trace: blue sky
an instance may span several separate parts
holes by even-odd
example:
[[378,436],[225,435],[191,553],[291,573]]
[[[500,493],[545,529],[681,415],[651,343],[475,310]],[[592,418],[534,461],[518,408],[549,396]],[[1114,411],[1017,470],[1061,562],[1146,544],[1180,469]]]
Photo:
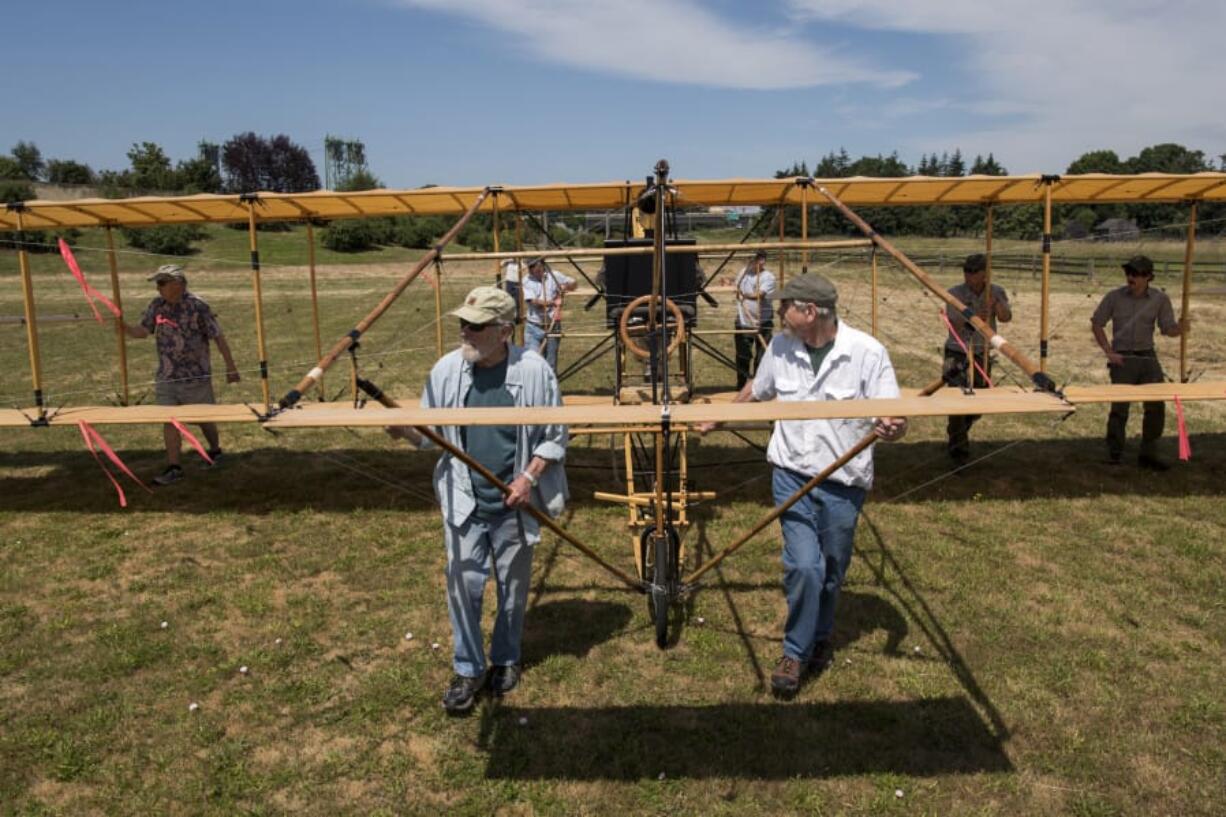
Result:
[[624,0],[596,3],[555,0],[258,0],[82,2],[43,0],[6,9],[6,67],[0,85],[6,104],[0,123],[0,151],[22,139],[35,141],[46,158],[75,158],[97,169],[126,167],[125,151],[135,141],[159,142],[174,159],[188,158],[201,138],[221,143],[237,132],[285,133],[311,151],[322,173],[322,142],[327,133],[364,140],[372,169],[388,186],[601,181],[646,175],[661,156],[684,178],[759,177],[842,146],[854,155],[896,150],[911,165],[924,153],[960,148],[968,157],[991,150],[1012,172],[1058,172],[1083,151],[1110,147],[1126,157],[1145,145],[1172,140],[1215,156],[1226,152],[1221,34],[1226,28],[1226,4],[1204,0],[947,0],[938,3],[915,0]]

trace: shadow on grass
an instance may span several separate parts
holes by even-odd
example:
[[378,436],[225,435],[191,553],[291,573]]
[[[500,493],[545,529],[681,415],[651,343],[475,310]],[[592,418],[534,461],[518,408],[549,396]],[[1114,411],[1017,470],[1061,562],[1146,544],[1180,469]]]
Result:
[[903,654],[899,648],[910,630],[907,621],[895,604],[875,594],[853,592],[844,587],[840,592],[837,607],[837,624],[833,639],[836,650],[846,648],[868,635],[879,630],[886,632],[886,641],[881,653],[890,656],[899,656]]
[[1001,745],[965,698],[950,697],[908,701],[871,701],[800,704],[730,704],[707,706],[639,706],[619,708],[490,708],[484,713],[479,744],[488,754],[487,779],[656,780],[663,773],[666,778],[779,780],[884,773],[923,776],[1012,771],[1012,766]]
[[[970,667],[963,658],[929,603],[895,557],[869,512],[863,512],[860,519],[861,536],[871,536],[876,546],[877,562],[865,554],[863,544],[857,546],[857,554],[861,556],[861,561],[873,575],[874,580],[914,622],[953,673],[962,687],[986,714],[993,734],[1003,740],[1009,736],[1010,730],[1002,715],[979,683]],[[892,647],[896,653],[903,636],[892,630],[886,647],[888,653]],[[879,598],[879,603],[890,608],[893,614],[902,621],[902,635],[906,634],[906,620],[889,601]],[[839,638],[836,627],[836,644]]]
[[[877,482],[870,504],[900,496],[907,504],[980,498],[1013,499],[1143,495],[1149,497],[1221,496],[1226,490],[1226,433],[1193,435],[1194,460],[1184,464],[1173,460],[1174,439],[1164,440],[1174,467],[1160,478],[1129,463],[1113,467],[1103,463],[1103,443],[1097,439],[1042,439],[973,441],[975,457],[990,456],[955,476],[942,442],[906,442],[878,447]],[[149,495],[132,490],[128,512],[175,510],[184,514],[232,510],[255,513],[308,508],[319,510],[393,509],[418,510],[435,507],[431,480],[436,455],[357,448],[298,450],[287,447],[266,447],[229,452],[221,470],[204,472],[185,452],[187,480]],[[86,451],[15,451],[12,434],[0,456],[0,471],[31,472],[0,476],[0,511],[28,510],[97,513],[118,510],[113,491]],[[737,465],[730,476],[727,465],[753,451],[743,446],[713,445],[709,439],[690,448],[691,476],[698,488],[723,487],[720,498],[756,501],[769,508],[769,481],[751,478],[767,473],[767,463]],[[623,490],[613,478],[605,448],[572,448],[569,472],[573,507],[608,506],[591,499],[592,490]],[[164,453],[158,449],[121,451],[126,463],[143,479],[149,480],[164,468]]]
[[522,642],[523,667],[528,668],[536,665],[555,655],[564,655],[583,658],[593,649],[622,631],[634,617],[628,605],[611,602],[576,599],[556,600],[533,605],[525,618]]

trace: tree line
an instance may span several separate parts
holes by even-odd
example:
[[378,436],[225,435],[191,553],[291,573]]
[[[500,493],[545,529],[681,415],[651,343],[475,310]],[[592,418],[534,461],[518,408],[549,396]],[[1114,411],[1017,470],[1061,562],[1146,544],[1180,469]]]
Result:
[[[1006,176],[1009,171],[992,155],[977,155],[969,165],[960,150],[923,155],[916,166],[909,166],[894,152],[888,155],[865,155],[853,160],[844,148],[823,155],[810,173],[806,161],[775,171],[775,178],[810,176],[818,178],[935,176],[940,177],[962,177],[968,175]],[[878,230],[885,234],[942,237],[983,235],[986,227],[986,207],[970,205],[919,205],[857,208],[859,213]],[[1172,142],[1146,147],[1135,156],[1122,160],[1113,149],[1087,151],[1068,165],[1065,174],[1105,173],[1128,174],[1155,172],[1185,174],[1226,169],[1226,154],[1219,155],[1217,166],[1205,153]],[[1053,207],[1053,233],[1076,238],[1088,235],[1105,220],[1117,218],[1133,221],[1139,230],[1181,224],[1187,220],[1188,206],[1171,204],[1108,204],[1100,205],[1057,205]],[[1042,234],[1043,210],[1042,205],[1010,205],[994,209],[993,235],[1021,239],[1038,239]],[[854,227],[831,208],[812,205],[809,214],[809,232],[816,235],[858,234]],[[1226,217],[1226,204],[1201,204],[1197,217],[1202,222],[1217,222]],[[785,208],[786,228],[791,235],[799,235],[801,216],[798,208]],[[775,212],[770,223],[777,225]],[[1222,230],[1219,222],[1214,233]]]
[[68,159],[45,159],[34,142],[19,141],[11,150],[9,156],[0,156],[0,178],[6,202],[34,198],[33,182],[94,186],[105,197],[126,197],[139,195],[213,193],[240,193],[264,190],[275,192],[301,192],[319,189],[319,176],[308,151],[283,134],[267,137],[245,131],[220,144],[204,140],[198,143],[196,156],[173,163],[161,145],[150,141],[134,143],[126,154],[130,166],[122,169],[94,171],[88,164]]
[[[144,195],[187,195],[201,193],[239,193],[262,191],[294,193],[317,190],[320,186],[318,173],[308,151],[283,134],[266,137],[250,132],[237,134],[222,144],[201,140],[195,156],[174,163],[160,144],[149,141],[134,143],[126,154],[130,166],[122,169],[95,171],[87,164],[73,160],[57,159],[44,160],[38,147],[33,142],[19,141],[6,156],[0,156],[0,198],[7,202],[35,199],[34,182],[93,186],[102,197],[121,198]],[[161,254],[182,255],[192,252],[192,243],[207,235],[200,225],[167,225],[122,231],[131,246]],[[32,251],[46,250],[61,233],[28,232],[25,241]],[[0,243],[15,244],[15,235],[0,235]],[[275,230],[279,225],[265,224],[260,227]],[[76,231],[66,231],[64,237],[72,237]]]
[[[267,137],[245,131],[220,144],[202,140],[194,157],[174,162],[159,144],[147,141],[134,143],[127,153],[128,168],[97,171],[72,159],[45,159],[34,142],[18,141],[7,156],[0,155],[0,198],[7,202],[35,199],[34,182],[96,186],[101,195],[115,198],[152,194],[235,193],[262,191],[293,193],[319,189],[320,178],[308,151],[283,134]],[[990,153],[967,161],[960,150],[922,155],[917,165],[909,166],[895,152],[855,158],[842,148],[822,156],[810,172],[805,160],[774,172],[775,177],[813,176],[817,178],[1006,175],[1009,171]],[[390,244],[421,249],[431,246],[450,224],[444,217],[401,216],[366,219],[336,220],[325,225],[319,237],[324,247],[343,252],[356,252]],[[983,235],[987,209],[971,205],[921,205],[917,206],[859,208],[862,215],[884,234],[942,237]],[[1202,152],[1172,142],[1146,147],[1133,157],[1123,158],[1108,148],[1086,152],[1069,164],[1065,172],[1128,174],[1149,172],[1192,173],[1226,168],[1226,154],[1219,156],[1217,166]],[[1140,230],[1185,222],[1187,206],[1151,204],[1111,204],[1103,205],[1059,205],[1053,208],[1053,230],[1059,235],[1086,235],[1108,218],[1130,219]],[[325,140],[325,161],[331,186],[340,191],[359,191],[383,186],[367,165],[362,141],[329,136]],[[207,234],[201,225],[177,225],[123,230],[130,245],[160,254],[185,255]],[[1038,205],[1015,205],[995,209],[994,233],[1002,238],[1037,239],[1042,232],[1042,208]],[[813,204],[809,214],[809,232],[814,235],[854,234],[854,228],[832,209]],[[492,249],[490,217],[477,216],[458,239],[474,249]],[[553,240],[592,243],[592,236],[576,235],[582,225],[558,219],[548,228]],[[49,249],[59,233],[27,233],[26,241],[31,250]],[[1226,204],[1202,204],[1199,219],[1212,223],[1226,218]],[[786,230],[791,235],[800,235],[799,208],[785,208]],[[504,221],[500,245],[513,246],[515,237],[510,218]],[[529,224],[522,236],[529,243],[543,240],[539,226]],[[0,234],[0,246],[16,246],[14,234]],[[260,223],[264,230],[288,229],[288,225]],[[777,230],[777,211],[765,223]]]

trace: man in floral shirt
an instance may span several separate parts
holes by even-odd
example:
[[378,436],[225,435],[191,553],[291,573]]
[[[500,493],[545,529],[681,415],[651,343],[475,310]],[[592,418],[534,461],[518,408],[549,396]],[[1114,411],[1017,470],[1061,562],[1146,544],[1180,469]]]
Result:
[[[159,292],[146,309],[139,325],[123,325],[129,337],[141,339],[153,334],[156,338],[159,363],[155,380],[156,404],[166,406],[214,403],[208,340],[214,341],[225,362],[227,383],[239,383],[240,375],[216,317],[206,302],[188,291],[186,278],[181,265],[162,265],[149,280],[155,282]],[[169,466],[153,482],[159,485],[168,485],[183,478],[181,463],[181,434],[172,424],[165,424],[163,428]],[[203,422],[200,427],[208,442],[210,458],[216,463],[222,454],[216,424]]]

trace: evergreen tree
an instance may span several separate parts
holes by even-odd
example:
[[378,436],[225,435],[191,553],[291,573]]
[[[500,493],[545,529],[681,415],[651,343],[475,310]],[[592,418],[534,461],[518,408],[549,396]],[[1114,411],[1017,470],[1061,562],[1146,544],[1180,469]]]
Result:
[[943,175],[950,177],[960,177],[965,176],[965,164],[960,149],[956,148],[954,152],[950,157],[947,164]]
[[999,163],[994,158],[993,154],[989,152],[988,157],[984,160],[981,156],[977,155],[971,170],[971,175],[977,175],[1000,176],[1008,175],[1007,170]]

